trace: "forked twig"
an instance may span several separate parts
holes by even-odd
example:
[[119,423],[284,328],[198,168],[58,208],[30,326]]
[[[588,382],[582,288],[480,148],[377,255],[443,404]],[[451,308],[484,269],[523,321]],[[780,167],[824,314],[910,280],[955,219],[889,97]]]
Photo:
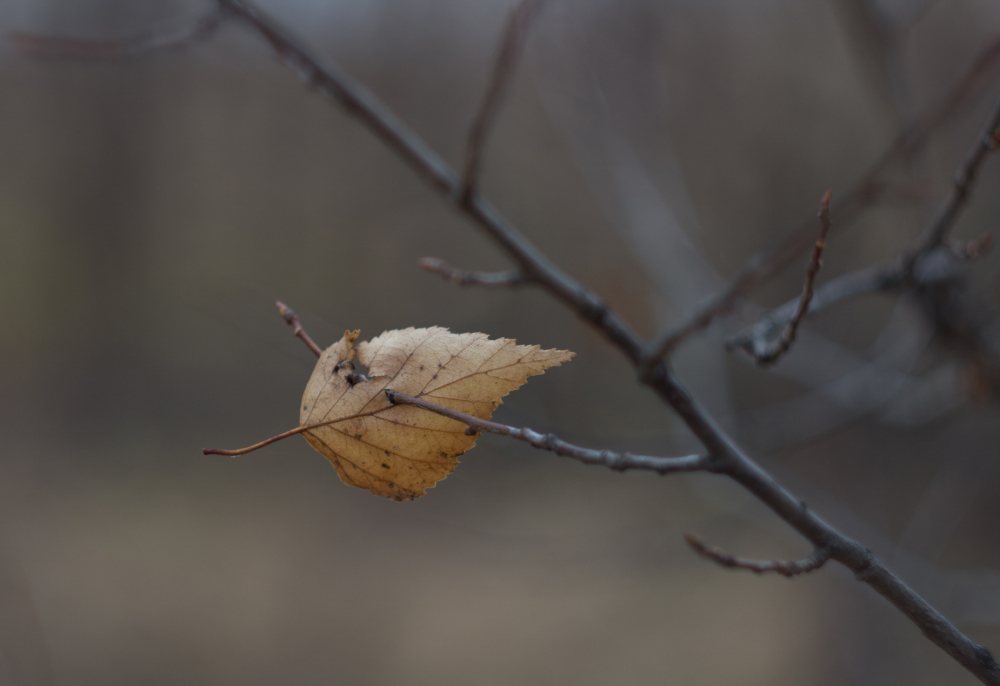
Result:
[[425,257],[418,261],[419,266],[426,271],[440,276],[445,280],[458,286],[476,286],[491,289],[514,287],[522,285],[530,281],[518,270],[511,270],[494,272],[474,271],[466,271],[451,266],[439,258]]
[[[887,190],[883,178],[892,165],[914,154],[925,145],[935,130],[963,106],[984,90],[988,83],[985,77],[1000,59],[1000,36],[991,41],[977,56],[948,92],[910,127],[901,133],[876,161],[849,190],[839,196],[831,211],[841,229],[846,227],[864,210],[882,198]],[[815,220],[811,218],[796,227],[787,235],[753,256],[723,290],[707,300],[682,322],[666,328],[650,342],[643,354],[640,376],[647,375],[659,361],[670,355],[677,346],[691,336],[706,328],[718,317],[729,312],[740,299],[781,269],[784,265],[809,246]]]
[[[803,314],[810,315],[843,300],[868,293],[891,290],[905,286],[918,286],[957,277],[957,272],[947,273],[925,268],[942,258],[956,259],[960,262],[973,261],[990,250],[993,240],[990,234],[962,245],[949,245],[946,238],[969,198],[983,164],[991,152],[1000,145],[1000,101],[998,101],[979,137],[967,153],[961,166],[956,170],[951,191],[925,230],[906,253],[885,263],[837,277],[818,290],[811,306]],[[768,354],[774,344],[767,341],[782,321],[792,322],[801,310],[801,299],[796,314],[789,320],[790,303],[786,303],[766,314],[747,330],[727,341],[727,348],[743,347],[758,363],[769,363]]]
[[821,200],[821,208],[819,213],[820,233],[807,267],[803,290],[793,315],[777,338],[772,341],[763,341],[757,337],[740,344],[754,359],[758,365],[767,366],[775,363],[787,352],[794,341],[800,324],[807,314],[813,295],[813,288],[815,277],[821,267],[821,257],[826,244],[826,238],[830,228],[830,191],[828,190]]
[[724,552],[708,545],[692,534],[688,533],[684,537],[686,542],[700,555],[715,562],[724,567],[729,568],[746,569],[758,574],[773,572],[790,578],[801,574],[810,572],[820,568],[830,559],[832,553],[827,549],[818,547],[807,557],[799,561],[781,560],[769,560],[765,561],[740,558]]

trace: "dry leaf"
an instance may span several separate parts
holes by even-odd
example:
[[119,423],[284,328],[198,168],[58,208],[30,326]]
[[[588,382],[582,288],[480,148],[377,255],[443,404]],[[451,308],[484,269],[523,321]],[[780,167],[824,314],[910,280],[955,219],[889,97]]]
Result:
[[[457,457],[475,445],[476,436],[465,435],[465,424],[412,406],[390,404],[384,392],[387,388],[488,420],[503,396],[525,383],[527,378],[571,359],[575,353],[516,344],[512,339],[491,340],[483,333],[454,334],[442,327],[387,331],[372,340],[355,345],[360,331],[346,332],[341,340],[323,352],[303,393],[300,426],[324,424],[302,432],[307,441],[333,464],[343,482],[395,500],[413,500],[452,472],[458,462]],[[355,362],[368,368],[367,377],[355,370]]]

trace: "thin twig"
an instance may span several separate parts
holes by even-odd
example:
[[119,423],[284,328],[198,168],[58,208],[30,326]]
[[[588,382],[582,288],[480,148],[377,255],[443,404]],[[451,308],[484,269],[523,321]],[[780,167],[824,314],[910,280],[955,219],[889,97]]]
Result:
[[426,271],[440,276],[448,282],[461,286],[476,286],[491,289],[514,287],[525,284],[529,281],[519,270],[513,270],[493,272],[475,271],[466,271],[451,266],[439,258],[426,257],[419,260],[419,266]]
[[[960,246],[946,245],[946,237],[969,199],[981,168],[990,153],[1000,145],[1000,101],[991,113],[985,127],[955,173],[951,191],[931,222],[906,254],[882,264],[835,278],[818,290],[815,299],[803,314],[812,315],[839,301],[868,293],[891,290],[903,286],[917,287],[956,279],[960,275],[948,260],[968,261],[976,259],[992,247],[992,238],[990,234]],[[766,314],[753,326],[727,341],[726,348],[741,347],[760,364],[770,363],[770,352],[778,346],[769,341],[777,327],[787,323],[786,329],[802,311],[800,299],[795,314],[790,315],[792,303],[786,303]],[[936,319],[946,319],[942,313],[937,313]]]
[[543,434],[528,428],[518,428],[482,419],[415,397],[387,389],[385,393],[390,403],[411,405],[466,424],[471,428],[465,432],[470,436],[483,432],[511,437],[528,443],[536,448],[549,451],[561,456],[570,457],[588,465],[600,465],[621,472],[633,469],[654,471],[661,475],[678,472],[711,471],[713,463],[710,456],[697,454],[680,457],[655,457],[584,448],[568,443],[551,433]]
[[220,7],[187,26],[171,33],[154,33],[146,32],[126,38],[93,40],[69,36],[49,36],[20,32],[10,35],[14,51],[33,58],[78,61],[114,62],[125,61],[157,53],[181,50],[208,39],[221,27],[227,17],[225,9]]
[[[556,267],[477,193],[463,203],[459,193],[460,184],[454,171],[370,92],[338,70],[324,66],[283,29],[246,0],[218,0],[259,32],[288,64],[322,92],[345,106],[446,198],[452,201],[502,247],[520,267],[567,307],[600,332],[638,367],[647,348],[641,339],[595,295]],[[830,550],[830,556],[853,571],[857,577],[885,597],[923,631],[924,635],[985,683],[1000,686],[1000,667],[987,649],[973,642],[895,575],[865,547],[846,536],[811,512],[744,453],[704,410],[661,361],[641,374],[642,381],[654,389],[676,412],[712,456],[715,471],[724,473],[746,488],[815,546]]]
[[[830,211],[840,229],[845,228],[866,209],[885,195],[886,187],[883,177],[892,165],[911,156],[924,146],[938,127],[984,90],[988,82],[984,77],[1000,59],[1000,38],[995,38],[977,56],[944,97],[906,130],[900,134],[852,188],[841,195]],[[649,345],[644,354],[640,375],[647,373],[659,360],[669,356],[676,347],[689,337],[706,328],[718,317],[730,311],[738,300],[778,271],[788,262],[810,245],[814,222],[811,217],[785,236],[752,257],[722,291],[707,300],[682,322],[665,329]]]
[[298,427],[294,429],[284,432],[242,449],[230,450],[207,448],[202,450],[203,455],[214,454],[228,456],[237,456],[249,453],[281,440],[318,428],[354,419],[373,416],[392,408],[388,406],[370,411],[336,418]]
[[293,310],[280,301],[275,302],[280,314],[288,325],[293,327],[294,335],[302,340],[317,357],[322,356],[322,350],[308,335],[304,330],[301,325],[298,317]]
[[[924,253],[914,274],[908,274],[903,256],[898,256],[882,263],[836,277],[814,291],[806,316],[811,317],[840,302],[863,295],[894,291],[907,285],[922,286],[958,280],[963,274],[962,265],[979,259],[991,249],[993,241],[992,234],[986,234],[978,239],[951,245],[940,245]],[[751,354],[766,347],[780,327],[786,326],[795,314],[799,300],[794,298],[764,314],[754,323],[726,341],[726,349],[732,350],[741,346]]]
[[780,336],[775,340],[763,343],[756,338],[743,348],[754,358],[758,365],[767,366],[775,363],[788,351],[796,336],[799,325],[806,315],[813,297],[813,286],[816,275],[821,267],[821,256],[826,244],[825,241],[831,225],[829,208],[830,200],[830,191],[828,190],[821,200],[821,208],[819,213],[820,233],[807,268],[803,290],[793,314],[785,326]]
[[465,154],[465,162],[461,194],[466,203],[476,190],[486,138],[499,110],[506,89],[513,75],[519,55],[523,47],[528,29],[534,17],[538,14],[544,0],[522,0],[509,14],[494,64],[487,91],[470,129]]
[[759,561],[736,557],[706,544],[694,535],[689,533],[684,536],[687,543],[700,555],[715,562],[724,567],[729,568],[747,569],[757,574],[772,572],[780,574],[789,578],[801,574],[810,572],[820,568],[830,559],[830,550],[818,547],[807,557],[799,561],[777,560]]
[[921,254],[938,245],[944,240],[966,204],[983,163],[990,152],[995,151],[1000,143],[1000,102],[998,102],[980,136],[968,152],[961,167],[957,170],[953,178],[953,187],[947,199],[923,234],[918,240],[915,248],[912,252],[911,264]]

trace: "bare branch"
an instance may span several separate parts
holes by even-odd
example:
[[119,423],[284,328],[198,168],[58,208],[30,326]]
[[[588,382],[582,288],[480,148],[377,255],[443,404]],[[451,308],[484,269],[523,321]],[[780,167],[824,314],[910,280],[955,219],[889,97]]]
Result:
[[279,300],[276,304],[280,314],[288,325],[293,327],[294,335],[302,340],[317,357],[322,356],[322,350],[308,335],[301,326],[298,316],[287,306]]
[[126,61],[158,53],[181,50],[208,39],[221,27],[227,17],[225,10],[220,7],[191,24],[174,32],[157,34],[148,32],[125,38],[92,40],[68,36],[50,36],[28,33],[15,33],[10,36],[14,51],[32,58],[62,60],[107,62]]
[[[810,317],[842,301],[863,295],[896,290],[910,283],[917,286],[958,280],[962,275],[961,265],[979,259],[992,248],[993,238],[990,233],[968,242],[938,246],[923,253],[912,274],[907,274],[903,257],[897,257],[880,264],[836,277],[815,290],[806,315]],[[726,341],[726,348],[730,350],[741,347],[755,357],[768,346],[777,331],[792,320],[800,301],[796,299],[787,302],[761,316],[756,323]]]
[[513,75],[518,57],[523,47],[528,28],[545,0],[521,0],[517,6],[510,12],[495,60],[487,91],[474,120],[468,136],[462,186],[462,199],[467,202],[476,190],[483,152],[486,138],[500,107],[504,93]]
[[989,153],[997,149],[1000,144],[1000,102],[998,102],[979,138],[968,152],[962,166],[956,171],[951,192],[931,223],[917,242],[915,250],[910,253],[913,257],[909,260],[910,266],[918,255],[940,244],[945,238],[964,207],[970,194],[982,165]]
[[[865,210],[885,196],[887,188],[883,178],[892,165],[913,155],[926,144],[936,129],[986,88],[990,71],[1000,60],[1000,36],[986,46],[938,104],[926,112],[911,126],[901,133],[852,188],[842,195],[830,210],[839,228],[844,228]],[[709,326],[717,317],[729,312],[738,300],[778,271],[787,263],[810,245],[814,222],[811,218],[750,259],[740,272],[731,280],[724,290],[709,299],[684,321],[665,330],[650,343],[644,355],[643,370],[651,369],[654,364],[671,353],[684,340]]]
[[588,465],[600,465],[622,472],[632,469],[654,471],[662,475],[669,473],[697,471],[711,471],[713,462],[708,455],[690,455],[682,457],[659,457],[641,456],[604,450],[598,450],[579,447],[562,440],[553,434],[542,434],[529,428],[518,428],[482,419],[411,396],[388,389],[384,392],[391,403],[411,405],[466,424],[470,427],[465,433],[472,435],[484,432],[511,437],[528,443],[536,448],[549,451],[561,456],[570,457]]
[[440,275],[444,280],[460,286],[477,286],[489,289],[496,289],[520,286],[530,281],[518,270],[512,270],[495,272],[473,271],[465,271],[451,266],[439,258],[426,257],[419,260],[419,266],[427,272]]
[[[646,349],[641,339],[595,295],[556,267],[477,193],[463,200],[455,172],[371,93],[338,70],[322,65],[271,19],[246,0],[218,0],[262,35],[287,63],[321,92],[338,101],[411,165],[429,183],[490,235],[523,271],[585,321],[591,324],[638,366]],[[844,535],[807,509],[748,456],[740,450],[661,361],[643,371],[640,378],[668,403],[712,455],[712,469],[737,481],[817,547],[830,550],[830,556],[853,571],[855,575],[895,605],[932,641],[985,683],[1000,686],[1000,667],[987,649],[973,642],[895,575],[865,547]],[[750,265],[757,278],[780,262],[772,251]],[[778,258],[797,245],[792,239],[779,252]]]
[[825,241],[831,225],[829,214],[830,190],[822,197],[819,218],[821,226],[819,238],[816,242],[806,273],[804,287],[793,314],[776,340],[765,342],[754,338],[749,345],[743,345],[744,349],[754,358],[758,365],[765,366],[773,364],[788,351],[796,336],[799,325],[806,315],[813,297],[813,285],[815,277],[821,266],[821,256],[826,244]]
[[797,561],[780,560],[758,561],[736,557],[708,545],[692,534],[688,533],[684,537],[686,542],[700,555],[715,562],[724,567],[729,568],[747,569],[757,574],[772,572],[780,574],[789,578],[801,574],[810,572],[820,568],[830,559],[830,551],[826,549],[817,547],[808,557]]
[[[890,290],[901,286],[905,281],[901,260],[896,258],[888,265],[878,265],[837,277],[817,289],[810,303],[806,316],[812,316],[841,301],[861,295]],[[726,348],[730,350],[741,347],[756,359],[765,352],[779,328],[787,326],[795,315],[800,299],[795,299],[787,302],[763,315],[757,322],[740,333],[727,340]]]
[[954,263],[975,260],[991,248],[993,237],[989,234],[963,245],[943,245],[952,226],[967,202],[980,170],[988,155],[1000,145],[1000,102],[998,102],[980,136],[967,154],[961,167],[956,171],[952,190],[930,224],[906,255],[883,264],[865,269],[833,279],[818,291],[812,305],[802,310],[802,299],[793,311],[794,301],[786,303],[763,316],[754,326],[727,341],[727,349],[741,347],[760,364],[773,363],[772,353],[780,347],[780,342],[770,342],[779,326],[786,325],[785,334],[797,317],[812,315],[842,300],[868,293],[891,290],[906,285],[916,286],[955,280],[960,274]]

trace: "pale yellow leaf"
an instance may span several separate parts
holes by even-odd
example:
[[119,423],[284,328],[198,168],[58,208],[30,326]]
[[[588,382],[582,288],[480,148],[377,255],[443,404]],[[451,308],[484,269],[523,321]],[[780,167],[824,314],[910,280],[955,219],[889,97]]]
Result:
[[[448,475],[458,463],[457,457],[475,445],[475,437],[465,434],[465,424],[413,406],[390,404],[384,392],[387,388],[488,420],[503,396],[525,383],[527,378],[571,359],[575,353],[516,344],[512,339],[491,340],[483,333],[453,334],[443,327],[387,331],[370,341],[354,345],[360,331],[345,332],[344,338],[323,352],[305,389],[300,416],[300,427],[323,423],[302,433],[306,440],[334,465],[343,482],[398,501],[415,499]],[[354,366],[368,367],[367,379],[360,376]]]

